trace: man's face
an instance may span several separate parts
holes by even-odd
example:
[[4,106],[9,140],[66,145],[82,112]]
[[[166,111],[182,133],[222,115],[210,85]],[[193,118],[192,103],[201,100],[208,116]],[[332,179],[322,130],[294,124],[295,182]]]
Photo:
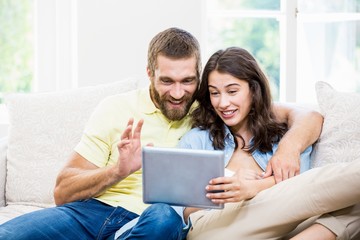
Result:
[[[197,89],[199,81],[196,74],[196,58],[192,57],[183,59],[172,59],[159,55],[157,59],[157,67],[155,70],[154,77],[150,77],[151,82],[150,94],[154,103],[169,120],[181,120],[188,112],[194,99],[193,98],[194,94]],[[150,75],[149,69],[148,74]]]

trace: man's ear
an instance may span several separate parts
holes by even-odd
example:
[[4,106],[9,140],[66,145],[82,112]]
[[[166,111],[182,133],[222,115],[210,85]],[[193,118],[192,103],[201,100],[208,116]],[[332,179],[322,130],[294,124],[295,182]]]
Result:
[[148,66],[147,65],[146,69],[148,77],[151,78],[151,72]]

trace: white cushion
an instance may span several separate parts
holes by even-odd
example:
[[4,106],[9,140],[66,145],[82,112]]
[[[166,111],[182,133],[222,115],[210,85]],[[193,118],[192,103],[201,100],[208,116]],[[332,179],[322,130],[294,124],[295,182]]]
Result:
[[360,94],[344,92],[339,92],[333,89],[328,83],[322,82],[317,82],[315,86],[320,110],[324,117],[324,121],[322,131],[318,142],[315,146],[312,156],[312,167],[319,167],[330,163],[343,162],[349,162],[355,159],[360,159]]
[[43,209],[39,207],[26,205],[9,205],[11,206],[1,207],[0,210],[0,225],[5,222],[11,219],[30,212]]
[[16,94],[7,96],[6,103],[8,109],[10,126],[9,126],[6,192],[7,204],[14,205],[21,204],[42,207],[46,207],[54,205],[53,194],[53,190],[58,172],[63,167],[74,147],[80,140],[85,124],[94,108],[101,100],[107,96],[135,89],[139,81],[132,79],[127,79],[119,82],[92,87],[88,87],[60,92],[33,94]]

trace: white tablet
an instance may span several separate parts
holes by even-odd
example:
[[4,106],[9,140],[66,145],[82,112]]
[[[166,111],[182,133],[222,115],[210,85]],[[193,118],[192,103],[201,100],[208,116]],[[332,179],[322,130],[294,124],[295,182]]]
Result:
[[176,206],[188,206],[204,208],[223,208],[223,204],[215,204],[205,196],[207,192],[205,188],[208,184],[210,179],[222,176],[224,176],[224,155],[223,151],[218,151],[170,148],[148,147],[143,147],[142,154],[143,188],[143,199],[144,203],[165,203]]

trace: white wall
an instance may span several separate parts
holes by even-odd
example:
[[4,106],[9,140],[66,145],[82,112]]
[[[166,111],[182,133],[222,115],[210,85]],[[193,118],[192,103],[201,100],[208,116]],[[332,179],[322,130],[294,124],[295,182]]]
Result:
[[[41,92],[61,90],[77,87],[89,86],[116,81],[128,77],[138,77],[142,79],[141,85],[147,85],[148,81],[146,73],[147,55],[148,44],[153,36],[169,27],[177,27],[182,28],[190,32],[201,42],[202,12],[202,1],[186,0],[133,0],[129,1],[117,0],[36,0],[35,33],[35,49],[36,53],[35,60],[35,90]],[[0,115],[0,138],[7,135],[8,128],[6,117]]]
[[147,83],[146,76],[146,63],[148,43],[157,33],[170,27],[180,27],[190,32],[201,42],[202,21],[203,15],[202,1],[182,0],[134,0],[130,1],[114,0],[35,0],[35,11],[35,90],[40,92],[62,90],[71,88],[111,82],[130,76],[140,76],[144,78],[143,84]]
[[83,86],[92,85],[107,82],[112,82],[128,76],[140,76],[144,79],[142,83],[147,84],[146,71],[147,50],[148,44],[153,36],[159,32],[169,27],[180,27],[190,32],[201,41],[201,1],[185,0],[180,1],[176,0],[134,0],[130,1],[108,0],[78,0],[77,12],[78,12],[77,26],[78,52],[78,85]]

